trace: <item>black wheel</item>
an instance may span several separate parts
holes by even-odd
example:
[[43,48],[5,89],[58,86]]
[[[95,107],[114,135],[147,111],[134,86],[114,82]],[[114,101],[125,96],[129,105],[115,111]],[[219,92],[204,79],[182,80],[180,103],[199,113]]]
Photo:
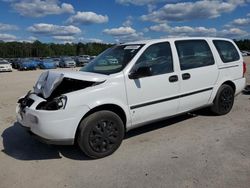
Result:
[[122,121],[120,117],[116,114],[110,111],[99,111],[90,115],[84,119],[82,121],[80,124],[78,138],[77,137],[78,144],[83,152],[88,156],[92,158],[101,158],[109,155],[116,151],[120,145],[123,139],[124,135],[124,126]]
[[234,102],[234,91],[232,87],[228,85],[222,85],[219,89],[217,93],[216,98],[215,98],[213,106],[211,107],[211,111],[217,115],[222,115],[226,114],[230,112],[233,106]]

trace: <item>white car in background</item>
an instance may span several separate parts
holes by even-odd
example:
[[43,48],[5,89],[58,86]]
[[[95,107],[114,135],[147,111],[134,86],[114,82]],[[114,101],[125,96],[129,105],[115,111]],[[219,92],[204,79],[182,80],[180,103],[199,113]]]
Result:
[[0,59],[0,72],[12,72],[12,67],[10,63],[6,60],[2,59]]
[[[120,44],[105,51],[84,67],[78,72],[55,72],[49,71],[42,73],[35,86],[33,91],[19,99],[17,109],[17,119],[20,124],[29,129],[31,133],[40,140],[47,143],[62,144],[72,144],[77,143],[85,154],[93,158],[100,158],[111,154],[121,145],[125,132],[148,123],[191,111],[195,109],[207,107],[216,115],[223,115],[229,113],[233,106],[235,97],[244,89],[246,82],[244,75],[246,71],[246,66],[239,50],[232,40],[221,38],[174,38],[172,39],[165,39],[142,41]],[[110,59],[114,59],[116,63],[110,63]]]
[[62,57],[59,62],[59,67],[66,68],[72,68],[76,67],[76,63],[72,57]]

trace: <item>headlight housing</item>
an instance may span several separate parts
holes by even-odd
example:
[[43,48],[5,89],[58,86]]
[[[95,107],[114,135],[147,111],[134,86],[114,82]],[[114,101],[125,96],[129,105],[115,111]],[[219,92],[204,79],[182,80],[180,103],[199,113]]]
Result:
[[66,105],[67,101],[67,97],[63,95],[58,97],[57,97],[51,100],[41,102],[36,108],[38,110],[47,110],[51,111],[56,110],[64,109]]

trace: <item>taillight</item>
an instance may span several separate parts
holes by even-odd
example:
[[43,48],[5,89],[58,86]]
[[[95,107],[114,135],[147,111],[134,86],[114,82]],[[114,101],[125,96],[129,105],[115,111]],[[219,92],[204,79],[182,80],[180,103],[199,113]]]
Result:
[[246,71],[247,67],[246,69],[246,64],[247,63],[243,62],[243,78],[245,75]]

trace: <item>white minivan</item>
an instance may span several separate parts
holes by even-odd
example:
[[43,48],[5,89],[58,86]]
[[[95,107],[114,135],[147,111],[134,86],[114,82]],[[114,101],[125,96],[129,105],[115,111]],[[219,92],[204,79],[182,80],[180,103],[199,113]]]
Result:
[[106,50],[78,72],[65,72],[49,71],[42,73],[34,87],[33,91],[29,92],[26,96],[19,99],[17,109],[17,119],[20,124],[28,128],[33,135],[43,142],[55,144],[71,144],[78,143],[82,151],[87,155],[93,158],[100,158],[111,154],[119,147],[123,139],[125,132],[134,128],[148,123],[203,107],[209,107],[214,114],[219,115],[227,114],[232,108],[235,96],[241,92],[245,86],[246,81],[244,77],[246,66],[239,50],[232,40],[221,38],[176,38],[172,39],[165,39],[142,41],[120,44]]

